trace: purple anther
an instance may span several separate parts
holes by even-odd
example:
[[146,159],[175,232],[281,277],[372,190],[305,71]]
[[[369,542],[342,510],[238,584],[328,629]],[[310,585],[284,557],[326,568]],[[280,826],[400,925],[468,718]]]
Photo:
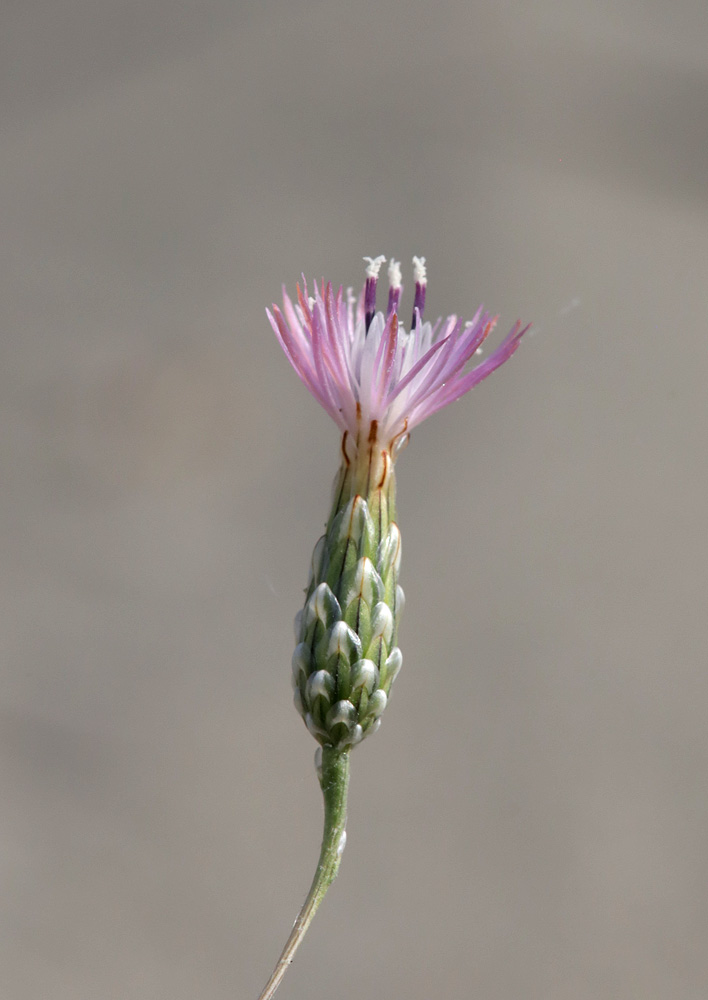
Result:
[[386,259],[383,255],[375,258],[366,257],[362,258],[369,263],[366,268],[366,278],[364,299],[365,315],[365,330],[368,331],[375,314],[376,308],[376,293],[380,268]]
[[402,289],[401,274],[400,263],[392,258],[389,264],[388,272],[389,286],[389,291],[387,311],[387,319],[393,313],[398,311]]

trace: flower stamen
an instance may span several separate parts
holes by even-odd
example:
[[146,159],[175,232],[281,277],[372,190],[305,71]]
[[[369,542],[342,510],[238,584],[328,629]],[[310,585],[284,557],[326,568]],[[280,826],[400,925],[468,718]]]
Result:
[[366,280],[364,297],[365,317],[365,329],[367,334],[376,311],[376,293],[380,269],[382,265],[386,260],[385,256],[381,255],[375,258],[366,257],[362,258],[369,263],[366,268]]
[[397,312],[402,291],[402,283],[400,263],[392,258],[388,268],[389,292],[387,311],[387,318],[389,318],[393,312]]

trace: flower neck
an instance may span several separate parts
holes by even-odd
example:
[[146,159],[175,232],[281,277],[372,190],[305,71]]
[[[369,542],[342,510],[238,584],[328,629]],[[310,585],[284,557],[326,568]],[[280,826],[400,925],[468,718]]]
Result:
[[368,434],[364,434],[361,426],[355,439],[348,430],[343,433],[341,448],[343,462],[339,477],[340,495],[340,502],[347,502],[352,496],[359,495],[366,498],[378,492],[389,494],[394,476],[393,467],[394,463],[390,450],[383,446],[377,434],[378,426],[376,421],[371,421]]

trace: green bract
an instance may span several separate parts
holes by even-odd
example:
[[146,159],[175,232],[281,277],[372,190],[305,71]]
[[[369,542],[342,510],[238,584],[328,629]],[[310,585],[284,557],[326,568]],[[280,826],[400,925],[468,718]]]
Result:
[[315,546],[305,606],[296,619],[297,645],[293,655],[293,679],[295,703],[309,730],[320,744],[342,750],[355,744],[377,729],[403,658],[396,644],[399,618],[405,600],[398,582],[401,550],[400,532],[395,521],[395,475],[389,454],[371,446],[363,462],[346,457],[336,480],[333,504],[326,531]]

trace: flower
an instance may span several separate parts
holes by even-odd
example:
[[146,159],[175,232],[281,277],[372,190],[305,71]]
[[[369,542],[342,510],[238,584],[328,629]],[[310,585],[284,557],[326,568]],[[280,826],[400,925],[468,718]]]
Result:
[[[325,531],[314,547],[304,605],[295,618],[296,645],[292,659],[293,698],[296,708],[318,745],[315,760],[325,806],[324,832],[319,862],[311,889],[275,968],[258,1000],[271,1000],[339,866],[344,847],[350,750],[378,729],[404,658],[398,645],[399,624],[405,601],[399,578],[402,540],[397,521],[395,459],[413,427],[472,388],[513,354],[526,330],[519,322],[486,360],[469,370],[467,366],[497,321],[481,308],[469,323],[452,316],[432,324],[423,321],[427,285],[425,259],[414,257],[415,294],[411,327],[407,332],[397,319],[402,292],[400,264],[390,260],[387,314],[375,311],[378,279],[384,256],[367,260],[365,284],[357,302],[350,289],[345,294],[322,281],[310,298],[305,277],[294,304],[283,287],[283,310],[275,305],[267,314],[280,343],[299,377],[342,430],[341,457]],[[432,697],[440,696],[433,679]]]
[[482,362],[468,371],[467,366],[498,320],[480,307],[471,321],[465,322],[453,314],[432,324],[423,320],[427,281],[425,259],[414,257],[415,295],[411,328],[407,332],[397,317],[402,290],[400,264],[392,259],[388,267],[389,292],[386,316],[375,308],[379,270],[386,259],[381,256],[367,260],[366,282],[357,302],[351,289],[334,291],[331,283],[314,284],[314,296],[310,298],[304,274],[302,289],[297,285],[297,305],[292,302],[283,286],[283,311],[275,304],[268,317],[284,352],[306,387],[342,430],[357,440],[364,429],[394,455],[411,430],[432,414],[462,396],[513,355],[528,327],[517,322],[501,344]]

